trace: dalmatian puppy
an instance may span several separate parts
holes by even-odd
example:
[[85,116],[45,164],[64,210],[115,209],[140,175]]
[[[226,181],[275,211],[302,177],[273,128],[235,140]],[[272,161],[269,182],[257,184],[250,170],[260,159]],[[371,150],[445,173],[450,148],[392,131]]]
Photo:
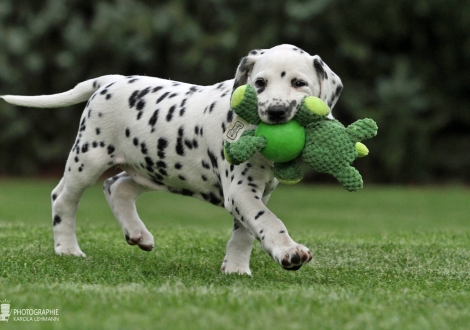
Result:
[[264,250],[286,270],[297,270],[313,258],[308,248],[295,242],[290,236],[286,227],[266,206],[271,193],[279,182],[273,177],[272,163],[259,154],[239,166],[230,165],[223,156],[223,134],[235,116],[230,108],[231,93],[237,87],[248,83],[256,88],[259,101],[259,115],[262,121],[273,124],[287,122],[296,114],[302,98],[309,95],[318,96],[333,109],[342,89],[341,79],[317,56],[313,56],[292,45],[280,45],[270,49],[254,50],[241,60],[234,79],[221,82],[211,86],[201,86],[149,77],[110,75],[84,81],[71,90],[60,94],[36,96],[1,96],[5,101],[19,106],[53,108],[88,101],[81,118],[77,137],[66,162],[64,176],[52,192],[52,212],[55,252],[60,255],[85,256],[78,244],[75,232],[75,217],[79,201],[85,189],[94,184],[103,172],[114,165],[120,167],[123,172],[105,181],[103,188],[107,201],[123,230],[126,242],[147,251],[154,249],[154,239],[138,215],[135,203],[140,194],[150,191],[165,191],[194,197],[225,208],[234,218],[233,230],[221,268],[224,273],[250,274],[249,261],[254,238],[259,240]]

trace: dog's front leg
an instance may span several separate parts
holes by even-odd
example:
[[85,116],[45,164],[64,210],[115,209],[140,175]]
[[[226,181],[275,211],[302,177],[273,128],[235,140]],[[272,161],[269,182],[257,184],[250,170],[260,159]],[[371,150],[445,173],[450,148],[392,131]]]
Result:
[[[286,228],[282,221],[278,218],[267,208],[259,197],[260,193],[259,187],[251,181],[251,185],[238,184],[231,187],[225,206],[228,211],[239,220],[240,224],[249,232],[243,232],[233,234],[227,249],[225,272],[233,272],[227,267],[231,261],[228,258],[230,253],[235,256],[236,252],[235,246],[242,246],[243,242],[242,237],[248,245],[248,238],[247,234],[249,233],[260,241],[263,249],[286,270],[298,270],[304,264],[308,262],[312,259],[312,255],[308,248],[302,245],[297,243],[290,237]],[[245,250],[239,250],[244,259],[248,256],[252,246],[247,254]],[[234,248],[233,251],[229,250],[232,244]],[[245,266],[248,267],[248,262],[244,260]],[[248,269],[245,273],[249,273],[249,267],[243,269]],[[240,272],[239,268],[236,272]]]

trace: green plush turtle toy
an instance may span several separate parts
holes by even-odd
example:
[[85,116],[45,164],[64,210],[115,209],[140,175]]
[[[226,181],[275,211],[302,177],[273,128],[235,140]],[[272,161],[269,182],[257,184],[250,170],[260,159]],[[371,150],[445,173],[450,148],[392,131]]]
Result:
[[237,88],[232,95],[231,108],[238,116],[253,125],[257,125],[256,129],[245,130],[235,142],[225,142],[224,147],[225,157],[229,163],[237,165],[250,159],[256,152],[260,152],[268,159],[274,162],[274,175],[282,184],[297,184],[304,176],[295,159],[300,155],[303,160],[316,171],[333,175],[348,191],[357,191],[363,187],[363,182],[360,173],[350,164],[358,157],[366,156],[368,152],[367,147],[358,141],[374,137],[377,133],[377,124],[371,119],[361,119],[346,127],[336,120],[328,119],[329,107],[319,98],[312,96],[308,96],[303,99],[297,113],[290,122],[282,124],[266,124],[260,120],[257,109],[258,103],[256,92],[251,85],[245,85]]

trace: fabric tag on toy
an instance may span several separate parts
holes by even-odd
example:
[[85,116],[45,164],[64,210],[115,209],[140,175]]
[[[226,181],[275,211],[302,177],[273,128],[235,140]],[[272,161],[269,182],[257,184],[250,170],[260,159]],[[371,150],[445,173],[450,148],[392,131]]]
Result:
[[242,134],[250,124],[245,120],[238,116],[235,116],[231,123],[228,127],[223,135],[224,140],[229,142],[233,142],[237,141]]

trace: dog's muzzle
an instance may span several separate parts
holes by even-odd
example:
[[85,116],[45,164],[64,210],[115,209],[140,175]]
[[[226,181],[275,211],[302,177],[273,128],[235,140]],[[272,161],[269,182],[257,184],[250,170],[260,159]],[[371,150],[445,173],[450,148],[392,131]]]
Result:
[[286,107],[282,105],[272,105],[274,106],[269,106],[266,112],[268,117],[268,120],[273,123],[282,123],[286,121],[287,119],[287,107]]

